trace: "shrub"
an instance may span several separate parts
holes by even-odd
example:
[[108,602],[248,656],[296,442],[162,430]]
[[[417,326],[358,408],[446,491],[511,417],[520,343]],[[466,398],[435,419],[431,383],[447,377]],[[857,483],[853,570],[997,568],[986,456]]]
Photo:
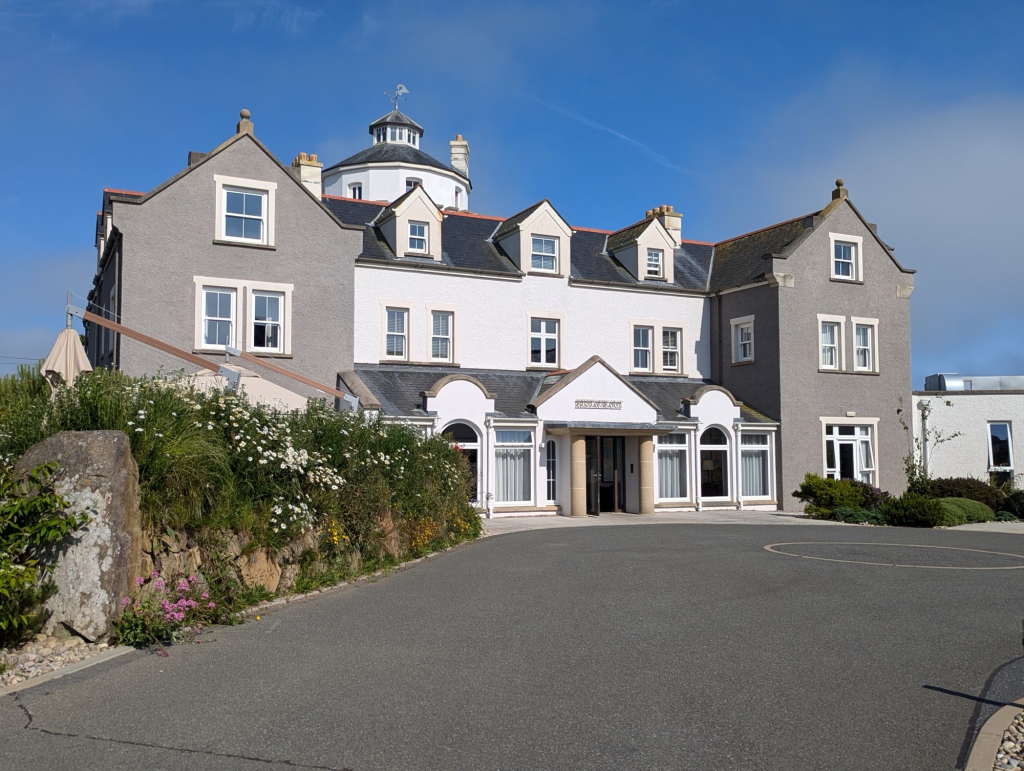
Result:
[[943,524],[943,510],[938,500],[925,497],[915,493],[909,492],[898,498],[892,498],[885,503],[882,510],[886,523],[891,526],[910,527],[935,527]]
[[798,490],[793,492],[793,496],[805,503],[805,513],[814,518],[827,519],[836,508],[843,507],[858,510],[863,507],[865,496],[863,491],[848,480],[840,480],[826,479],[812,473],[807,473]]
[[1013,490],[1006,494],[1004,513],[1010,513],[1014,515],[1019,519],[1024,517],[1024,490]]
[[1006,496],[1003,492],[983,481],[967,477],[960,478],[942,478],[930,480],[929,495],[933,498],[965,498],[980,502],[989,507],[994,513],[1004,509]]
[[856,509],[848,507],[837,507],[832,513],[831,519],[841,522],[853,524],[868,524],[882,526],[886,525],[885,519],[879,510],[860,509]]
[[939,502],[943,510],[943,526],[955,526],[963,524],[994,521],[995,515],[989,507],[978,501],[966,498],[941,498]]
[[54,491],[51,479],[57,468],[56,463],[34,468],[24,481],[15,480],[10,467],[0,467],[0,645],[5,646],[15,643],[39,630],[47,617],[41,605],[56,591],[47,578],[53,568],[55,546],[89,520],[86,514],[71,515],[65,513],[68,503]]
[[864,510],[879,512],[886,501],[892,497],[889,493],[882,490],[867,483],[857,480],[845,480],[848,484],[861,491],[863,495],[863,499],[862,506]]
[[995,516],[994,521],[1003,522],[1016,522],[1020,520],[1016,515],[1008,511],[999,511]]

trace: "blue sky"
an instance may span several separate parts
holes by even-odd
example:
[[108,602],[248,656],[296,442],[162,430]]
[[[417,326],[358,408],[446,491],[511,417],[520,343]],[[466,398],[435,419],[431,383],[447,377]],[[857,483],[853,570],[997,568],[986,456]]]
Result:
[[233,132],[239,108],[251,109],[258,137],[286,163],[299,151],[316,152],[328,165],[368,145],[367,124],[389,109],[382,92],[402,81],[412,92],[402,108],[426,128],[422,148],[443,160],[455,132],[471,142],[472,210],[503,216],[546,196],[573,225],[615,229],[641,218],[645,209],[666,202],[684,213],[684,237],[714,241],[819,209],[828,202],[835,177],[844,177],[852,199],[907,266],[919,269],[912,303],[914,387],[935,370],[977,374],[1024,374],[1021,339],[1024,248],[1018,233],[1024,185],[1024,68],[1021,56],[1024,2],[926,3],[575,2],[291,2],[287,0],[70,0],[63,2],[0,0],[0,263],[7,278],[0,320],[0,372],[47,352],[63,322],[65,291],[87,292],[94,268],[93,227],[103,187],[146,191],[184,167],[188,150],[209,151]]

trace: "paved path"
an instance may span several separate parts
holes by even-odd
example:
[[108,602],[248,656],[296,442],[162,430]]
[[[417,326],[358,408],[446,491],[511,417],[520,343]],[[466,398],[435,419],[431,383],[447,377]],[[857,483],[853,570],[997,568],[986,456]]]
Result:
[[[210,644],[172,648],[168,659],[140,651],[0,700],[0,768],[5,769],[467,769],[952,769],[957,765],[991,673],[1019,655],[1024,540],[1016,535],[795,524],[790,526],[653,524],[645,527],[574,526],[484,539],[377,581],[346,588],[235,628],[217,629]],[[901,569],[892,563],[998,570]]]

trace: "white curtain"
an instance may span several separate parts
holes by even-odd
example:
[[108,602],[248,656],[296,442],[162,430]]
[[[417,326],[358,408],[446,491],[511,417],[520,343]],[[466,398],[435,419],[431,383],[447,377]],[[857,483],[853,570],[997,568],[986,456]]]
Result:
[[527,448],[499,448],[495,450],[496,474],[496,502],[527,502],[531,500],[531,473],[530,458],[531,450]]
[[659,499],[679,499],[686,498],[687,494],[686,451],[682,449],[658,449]]
[[749,497],[768,496],[768,454],[766,450],[743,450],[741,457],[741,469],[743,496]]

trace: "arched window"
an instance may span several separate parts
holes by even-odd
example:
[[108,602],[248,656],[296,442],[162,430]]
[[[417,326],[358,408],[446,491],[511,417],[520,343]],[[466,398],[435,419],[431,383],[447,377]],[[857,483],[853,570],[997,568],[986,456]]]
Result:
[[470,501],[476,503],[478,498],[479,464],[479,436],[473,427],[464,423],[454,423],[443,429],[442,434],[457,447],[466,459],[469,467]]
[[729,485],[728,438],[722,430],[716,427],[710,427],[701,434],[700,441],[700,458],[701,486],[700,491],[702,499],[713,498],[729,498]]
[[557,498],[557,449],[555,440],[549,439],[546,444],[547,495],[547,500],[551,502],[555,502]]

